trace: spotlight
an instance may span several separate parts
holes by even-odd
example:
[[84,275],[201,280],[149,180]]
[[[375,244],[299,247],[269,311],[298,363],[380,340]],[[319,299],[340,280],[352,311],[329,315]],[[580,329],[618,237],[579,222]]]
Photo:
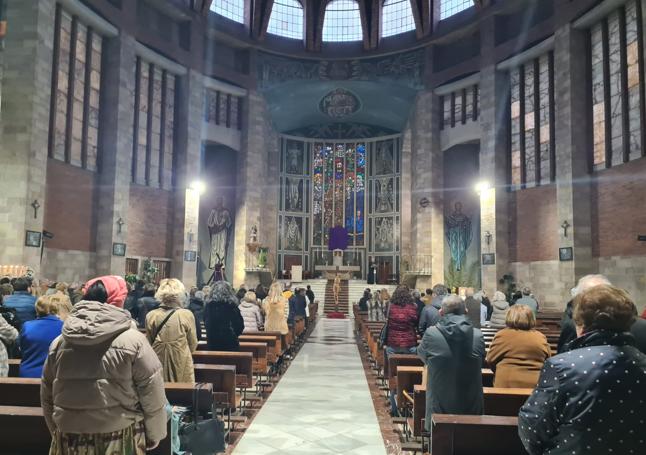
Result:
[[206,187],[204,183],[200,180],[196,180],[191,183],[190,188],[197,192],[197,193],[201,195],[202,194],[206,191]]
[[491,187],[490,183],[487,181],[479,181],[475,186],[475,191],[479,194],[483,193],[485,191],[490,189]]

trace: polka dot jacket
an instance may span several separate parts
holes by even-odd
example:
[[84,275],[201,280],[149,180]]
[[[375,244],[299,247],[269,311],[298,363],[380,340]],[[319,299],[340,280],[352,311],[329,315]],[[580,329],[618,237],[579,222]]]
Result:
[[592,331],[573,341],[570,345],[570,350],[547,360],[541,372],[538,385],[521,409],[519,415],[519,436],[529,454],[569,455],[646,454],[646,356],[634,347],[634,339],[631,334],[606,331]]

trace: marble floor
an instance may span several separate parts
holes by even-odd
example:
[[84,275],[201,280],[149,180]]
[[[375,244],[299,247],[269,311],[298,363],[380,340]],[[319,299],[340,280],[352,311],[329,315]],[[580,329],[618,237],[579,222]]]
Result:
[[320,318],[312,334],[253,421],[234,450],[234,455],[325,454],[386,455],[385,449],[366,378],[352,330],[352,323],[350,319],[340,320]]

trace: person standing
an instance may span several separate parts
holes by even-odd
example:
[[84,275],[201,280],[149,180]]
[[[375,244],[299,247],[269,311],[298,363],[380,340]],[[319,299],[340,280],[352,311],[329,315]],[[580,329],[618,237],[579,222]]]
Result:
[[431,430],[432,413],[480,415],[484,412],[484,402],[481,370],[485,352],[484,340],[480,330],[474,328],[466,317],[466,307],[460,296],[452,295],[447,297],[442,301],[441,318],[437,325],[427,329],[417,350],[417,354],[426,366],[428,375],[426,397],[426,418],[425,423],[426,431]]
[[506,327],[495,334],[486,357],[486,361],[495,372],[494,387],[531,388],[536,386],[540,371],[546,359],[550,357],[551,351],[545,335],[535,329],[536,321],[533,311],[530,307],[518,303],[509,309],[506,318]]
[[481,328],[481,302],[477,300],[474,296],[474,288],[467,288],[465,292],[466,297],[464,301],[467,312],[467,318],[474,328]]
[[522,292],[522,296],[516,302],[516,304],[521,305],[525,305],[529,307],[533,311],[535,316],[537,315],[539,306],[537,301],[531,294],[531,289],[528,287],[523,287]]
[[289,331],[286,316],[288,301],[282,294],[281,284],[278,282],[274,282],[270,287],[268,297],[264,300],[263,305],[265,316],[265,331],[279,331],[282,335],[286,335]]
[[178,279],[162,279],[154,298],[160,302],[160,307],[148,313],[145,325],[148,339],[161,362],[163,369],[164,382],[195,382],[192,354],[197,348],[197,340],[195,319],[192,312],[184,307],[186,303],[187,295],[184,285]]
[[567,351],[547,360],[540,374],[537,386],[520,410],[518,418],[518,434],[529,455],[558,454],[641,454],[645,453],[643,404],[646,400],[646,388],[639,382],[644,380],[646,368],[646,356],[635,347],[633,337],[629,331],[637,315],[636,307],[627,292],[609,285],[596,285],[576,295],[573,316],[578,337],[567,346]]
[[508,311],[510,307],[506,299],[505,294],[499,291],[495,291],[492,304],[493,310],[490,320],[490,326],[497,328],[504,328],[506,325],[506,316]]
[[307,285],[306,292],[306,296],[308,297],[310,305],[311,304],[313,304],[315,300],[315,295],[310,285]]
[[254,332],[260,330],[263,326],[263,316],[257,302],[256,294],[252,291],[248,291],[243,298],[239,306],[239,309],[244,322],[244,328],[243,332]]
[[214,284],[211,291],[210,300],[205,304],[204,317],[207,336],[207,345],[209,350],[216,351],[239,351],[239,342],[238,337],[243,333],[244,327],[244,322],[238,307],[239,302],[231,285],[227,282],[223,281],[219,281]]
[[[8,376],[9,368],[8,361],[9,357],[6,346],[11,346],[17,338],[19,334],[18,330],[15,328],[0,314],[0,377],[4,377]],[[3,298],[0,294],[0,305],[2,304]]]
[[22,323],[36,319],[36,308],[35,310],[36,297],[32,295],[32,290],[28,278],[21,278],[14,279],[13,286],[13,294],[4,298],[4,302],[3,305],[7,308],[14,309],[19,320]]
[[43,366],[47,358],[50,345],[61,333],[63,326],[63,321],[57,316],[59,309],[57,305],[53,300],[64,296],[53,295],[43,296],[37,300],[36,305],[37,319],[25,322],[22,327],[19,340],[22,355],[19,376],[29,378],[41,378]]
[[147,450],[153,450],[166,435],[166,401],[161,363],[143,334],[136,329],[129,312],[122,308],[127,292],[125,280],[118,276],[104,276],[88,281],[84,289],[84,299],[76,305],[64,324],[62,334],[52,342],[44,367],[40,393],[44,418],[52,436],[50,455],[67,455],[72,453],[145,455]]

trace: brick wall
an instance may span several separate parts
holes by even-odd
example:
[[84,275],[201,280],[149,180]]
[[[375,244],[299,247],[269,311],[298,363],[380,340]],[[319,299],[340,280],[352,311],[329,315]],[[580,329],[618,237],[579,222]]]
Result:
[[510,262],[522,262],[545,261],[558,259],[558,224],[556,201],[556,185],[549,185],[517,191],[510,193],[510,217],[509,221],[510,241]]
[[54,239],[46,241],[47,247],[60,250],[95,251],[95,224],[94,219],[95,173],[88,171],[49,158],[47,166],[46,198],[44,220],[44,229],[55,234]]
[[131,185],[130,192],[127,232],[127,257],[133,256],[167,258],[171,257],[172,213],[173,209],[171,192],[164,190],[137,185]]
[[598,178],[592,188],[592,248],[594,257],[625,256],[646,256],[646,242],[637,242],[637,234],[646,234],[646,159],[642,158],[625,164],[601,171],[597,173]]

